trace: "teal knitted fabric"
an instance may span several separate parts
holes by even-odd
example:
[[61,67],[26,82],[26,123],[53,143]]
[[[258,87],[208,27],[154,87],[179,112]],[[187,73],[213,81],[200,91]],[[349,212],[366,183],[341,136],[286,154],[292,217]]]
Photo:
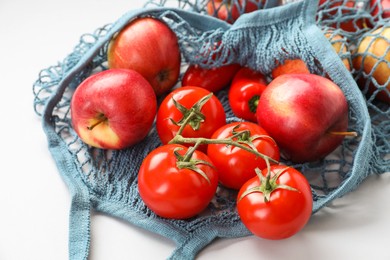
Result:
[[[371,76],[359,71],[347,71],[342,59],[353,59],[351,52],[337,54],[324,34],[329,25],[340,19],[334,11],[331,18],[324,15],[332,8],[324,5],[318,9],[318,1],[304,0],[277,7],[275,1],[264,1],[258,11],[243,15],[234,23],[230,24],[205,14],[205,1],[178,1],[178,7],[166,7],[166,1],[152,2],[145,8],[128,12],[112,24],[99,28],[95,32],[81,36],[80,42],[68,56],[60,63],[42,70],[34,86],[34,109],[42,119],[43,128],[47,136],[48,145],[60,173],[69,188],[72,199],[70,218],[69,249],[71,259],[87,259],[89,253],[90,233],[90,213],[92,209],[123,219],[135,225],[164,236],[175,241],[177,248],[172,252],[171,259],[193,259],[201,249],[218,237],[237,237],[251,235],[240,220],[235,208],[236,193],[221,186],[206,211],[201,215],[185,220],[172,220],[159,217],[147,208],[139,196],[137,185],[137,175],[140,164],[146,155],[161,144],[154,127],[144,141],[128,149],[113,151],[89,147],[80,140],[71,125],[69,106],[73,91],[79,83],[93,72],[107,69],[106,53],[109,39],[135,17],[152,16],[164,20],[178,36],[184,64],[195,63],[208,67],[237,62],[269,75],[277,62],[292,58],[301,58],[307,63],[311,71],[329,77],[342,88],[350,106],[350,129],[359,133],[357,138],[346,138],[341,147],[324,160],[294,166],[303,172],[311,183],[314,201],[313,214],[333,200],[355,189],[368,175],[390,171],[389,153],[390,119],[389,105],[366,97],[355,79],[363,77],[371,81]],[[217,60],[195,54],[216,42],[221,42]],[[225,89],[216,94],[226,109],[228,121],[238,121],[228,106],[227,93]],[[357,41],[357,34],[370,33],[368,29],[352,33],[337,29],[338,33]]]

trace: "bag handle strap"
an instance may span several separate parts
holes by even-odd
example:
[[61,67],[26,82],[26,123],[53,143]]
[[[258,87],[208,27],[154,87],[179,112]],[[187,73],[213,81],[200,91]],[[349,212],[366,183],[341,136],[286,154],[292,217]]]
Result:
[[89,252],[90,246],[90,229],[91,217],[90,212],[91,208],[91,204],[88,191],[85,186],[77,185],[73,185],[72,197],[70,213],[69,228],[69,260],[84,260],[88,259]]
[[71,194],[71,203],[69,223],[69,260],[84,260],[88,258],[90,243],[90,220],[91,200],[89,191],[87,186],[78,173],[78,171],[72,157],[68,154],[67,146],[56,133],[54,128],[48,121],[44,120],[43,125],[48,138],[48,142],[49,150],[52,154],[52,156],[55,160],[59,172],[69,189]]

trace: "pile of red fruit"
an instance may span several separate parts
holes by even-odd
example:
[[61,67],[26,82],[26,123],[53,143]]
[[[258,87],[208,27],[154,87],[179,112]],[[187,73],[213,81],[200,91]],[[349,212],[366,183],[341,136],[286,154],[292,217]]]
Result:
[[[139,193],[145,204],[160,217],[179,219],[191,218],[202,212],[209,204],[215,195],[218,185],[237,191],[237,210],[244,224],[256,235],[270,239],[279,239],[291,236],[303,228],[311,216],[313,203],[311,188],[304,175],[294,168],[281,164],[281,158],[300,163],[321,160],[337,148],[346,136],[355,133],[348,131],[348,103],[341,89],[328,78],[311,73],[302,60],[290,60],[282,63],[273,71],[269,83],[264,75],[252,69],[233,64],[211,69],[205,69],[196,65],[189,65],[179,83],[181,53],[176,35],[163,21],[150,17],[133,20],[112,38],[107,51],[108,69],[91,75],[76,88],[71,101],[71,116],[73,129],[86,144],[103,149],[126,149],[143,140],[155,123],[162,145],[148,154],[140,167],[138,178]],[[228,97],[231,110],[242,121],[227,123],[224,108],[215,93],[222,89],[228,90]],[[363,64],[357,60],[354,64]]]

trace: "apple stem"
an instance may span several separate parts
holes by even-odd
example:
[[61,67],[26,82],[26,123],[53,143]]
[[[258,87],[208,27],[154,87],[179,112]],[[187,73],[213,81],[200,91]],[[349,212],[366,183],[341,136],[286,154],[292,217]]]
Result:
[[99,118],[100,119],[93,124],[89,126],[87,126],[88,131],[89,130],[93,130],[93,128],[105,121],[107,120],[107,117],[103,115],[100,115]]
[[334,135],[345,136],[356,137],[358,136],[357,132],[353,131],[331,131],[327,133],[330,133],[328,134]]

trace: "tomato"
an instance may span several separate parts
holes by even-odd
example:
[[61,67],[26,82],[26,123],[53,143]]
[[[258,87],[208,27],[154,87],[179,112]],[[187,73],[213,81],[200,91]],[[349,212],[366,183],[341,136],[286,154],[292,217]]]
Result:
[[179,168],[178,164],[181,160],[176,157],[175,151],[182,156],[187,152],[187,148],[183,146],[174,144],[169,144],[158,147],[146,156],[141,165],[138,175],[138,187],[140,196],[147,207],[160,216],[165,218],[184,219],[192,217],[203,211],[207,207],[214,195],[216,191],[218,183],[218,174],[215,168],[211,164],[211,160],[203,153],[199,151],[195,151],[191,157],[191,161],[200,161],[195,165],[206,177],[202,176],[200,173],[188,168]]
[[308,222],[312,213],[313,202],[312,197],[311,188],[307,180],[302,173],[293,168],[282,165],[274,165],[270,167],[270,178],[268,183],[267,177],[268,168],[258,172],[258,176],[254,177],[246,182],[239,191],[237,199],[237,209],[240,217],[244,225],[255,235],[266,239],[270,239],[274,240],[288,238],[300,231]]
[[263,91],[266,87],[267,83],[264,75],[249,68],[243,67],[236,74],[232,81],[231,86],[229,90],[228,97],[229,103],[233,113],[238,117],[249,121],[256,122],[256,115],[257,103]]
[[[264,159],[250,152],[231,145],[221,144],[208,144],[207,154],[219,172],[219,180],[221,184],[227,187],[238,190],[246,181],[255,176],[255,169],[258,168],[262,169],[266,167],[266,163]],[[246,130],[246,132],[239,136],[233,138],[234,141],[238,141],[248,147],[251,145],[259,152],[277,161],[280,159],[279,149],[274,140],[269,136],[265,130],[255,123],[247,122],[234,122],[221,127],[213,134],[212,139],[219,139],[232,138],[233,135],[239,132]]]
[[240,68],[240,65],[236,64],[230,64],[219,67],[209,69],[203,68],[197,65],[190,65],[187,69],[183,77],[182,82],[182,86],[196,86],[204,88],[212,92],[216,92],[220,90],[229,85],[235,74]]
[[[241,66],[238,64],[229,64],[211,68],[204,68],[196,64],[190,64],[186,70],[183,76],[182,81],[182,86],[196,86],[204,88],[214,93],[220,90],[229,85],[235,74],[239,70]],[[200,56],[208,60],[216,61],[224,59],[222,62],[226,62],[226,58],[222,57],[220,51],[222,47],[221,42],[215,42],[209,46],[205,50],[201,51]],[[204,63],[207,64],[206,60]]]
[[[178,132],[184,116],[189,114],[192,107],[200,100],[211,93],[210,91],[199,87],[186,86],[184,87],[178,88],[169,93],[160,105],[157,113],[156,124],[157,132],[163,144],[167,144]],[[222,104],[216,96],[212,95],[210,99],[201,107],[197,117],[185,126],[181,135],[184,137],[203,137],[208,138],[220,127],[226,123],[226,115]],[[175,101],[180,104],[187,111],[181,111],[175,105]]]

